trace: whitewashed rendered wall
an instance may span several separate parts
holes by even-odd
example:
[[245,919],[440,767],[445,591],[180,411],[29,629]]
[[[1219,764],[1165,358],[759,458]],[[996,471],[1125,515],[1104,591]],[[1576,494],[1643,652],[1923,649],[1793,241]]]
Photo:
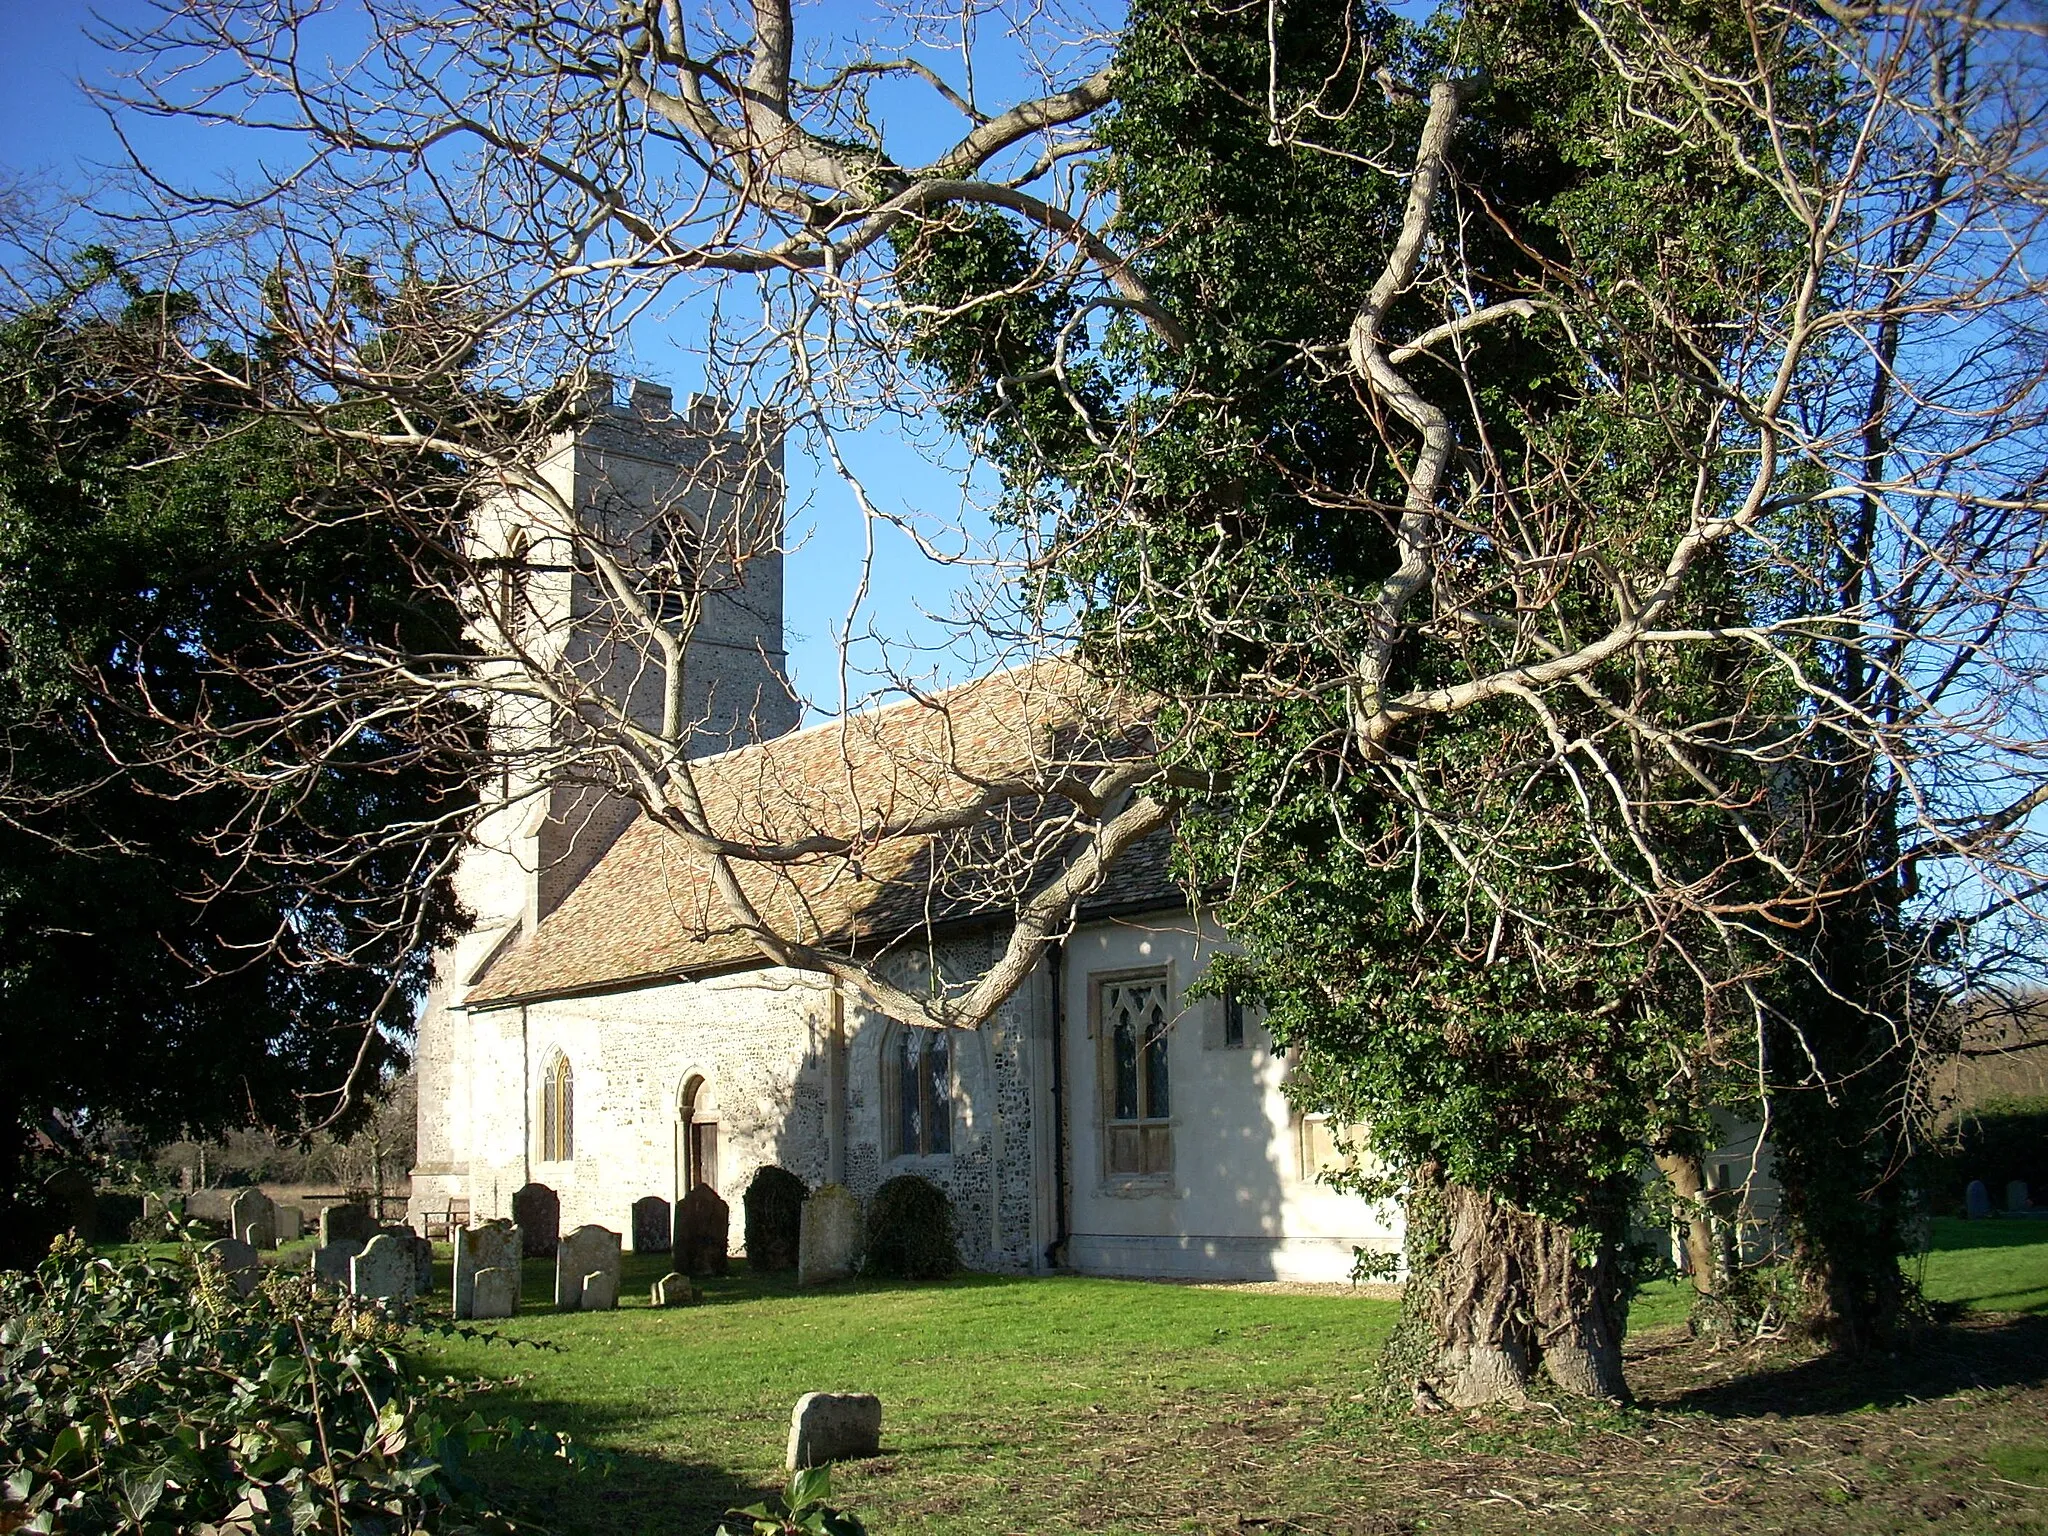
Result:
[[[1189,917],[1169,914],[1152,919],[1088,925],[1066,947],[1064,1027],[1072,1223],[1068,1254],[1073,1268],[1107,1274],[1334,1281],[1351,1277],[1355,1248],[1398,1253],[1402,1231],[1399,1212],[1320,1184],[1303,1165],[1301,1124],[1281,1092],[1287,1065],[1254,1020],[1247,1021],[1242,1048],[1225,1046],[1220,1002],[1182,999],[1182,991],[1212,955],[1219,934]],[[1098,976],[1164,965],[1178,1013],[1170,1038],[1168,1062],[1173,1144],[1173,1172],[1158,1180],[1112,1178],[1106,1171],[1102,1131],[1102,1053],[1091,1024],[1090,994]]]

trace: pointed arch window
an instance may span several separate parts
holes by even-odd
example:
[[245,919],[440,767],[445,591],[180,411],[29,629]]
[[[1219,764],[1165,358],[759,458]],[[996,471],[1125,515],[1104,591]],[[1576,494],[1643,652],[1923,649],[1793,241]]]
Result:
[[944,1030],[898,1027],[887,1051],[887,1069],[892,1126],[892,1154],[898,1156],[931,1156],[951,1153],[952,1107],[952,1079],[949,1034]]
[[558,1053],[543,1076],[542,1091],[540,1160],[545,1161],[567,1161],[573,1157],[573,1071],[566,1057]]

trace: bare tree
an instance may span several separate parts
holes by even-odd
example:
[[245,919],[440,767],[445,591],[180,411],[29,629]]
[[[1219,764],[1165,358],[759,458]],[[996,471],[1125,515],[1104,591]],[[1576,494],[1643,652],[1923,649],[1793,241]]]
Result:
[[[1162,495],[1146,454],[1168,425],[1219,405],[1194,366],[1209,318],[1121,217],[1095,129],[1116,90],[1108,36],[1055,6],[904,12],[888,39],[801,39],[791,6],[370,4],[359,32],[299,6],[187,0],[121,42],[137,63],[125,110],[262,131],[284,156],[247,187],[202,191],[149,181],[182,282],[277,333],[292,369],[261,381],[263,403],[334,439],[449,456],[467,500],[389,506],[440,538],[486,654],[466,676],[333,641],[278,687],[281,744],[296,698],[338,684],[396,700],[456,688],[526,734],[500,778],[509,801],[567,784],[631,803],[698,851],[732,919],[771,961],[836,975],[908,1022],[973,1028],[1017,985],[1110,860],[1169,821],[1162,793],[1192,744],[1249,703],[1336,702],[1327,756],[1401,806],[1407,832],[1372,852],[1390,871],[1441,853],[1469,873],[1485,964],[1510,928],[1540,949],[1550,916],[1513,895],[1537,855],[1417,771],[1414,742],[1492,710],[1521,720],[1497,780],[1556,778],[1581,807],[1584,859],[1631,895],[1642,931],[1677,934],[1701,992],[1733,994],[1692,1073],[1747,1069],[1767,1103],[1759,1053],[1806,1058],[1822,1095],[1842,1069],[1761,981],[1792,968],[1896,1046],[1888,1116],[1909,1122],[1926,1022],[1849,986],[1808,940],[1846,902],[1865,902],[1911,940],[1903,972],[1956,979],[1973,958],[2029,943],[2048,878],[2036,812],[2048,799],[2038,700],[2048,349],[2043,346],[2041,20],[2027,7],[1747,3],[1741,48],[1707,63],[1655,6],[1620,0],[1560,14],[1612,86],[1613,131],[1711,145],[1770,217],[1770,261],[1733,261],[1708,309],[1661,308],[1659,284],[1540,256],[1507,288],[1466,254],[1501,217],[1458,148],[1486,82],[1452,64],[1419,83],[1390,77],[1356,14],[1314,88],[1281,87],[1281,7],[1215,14],[1262,30],[1275,67],[1246,100],[1274,145],[1398,181],[1401,210],[1329,335],[1287,337],[1272,362],[1357,413],[1370,472],[1334,478],[1277,459],[1295,494],[1385,553],[1375,580],[1246,589],[1227,562],[1135,565],[1082,620],[1051,576],[1157,531]],[[767,518],[784,434],[837,463],[847,427],[938,404],[1065,490],[1025,499],[1015,545],[989,568],[996,654],[1037,658],[1085,637],[1099,677],[1135,676],[1160,633],[1203,634],[1264,660],[1170,699],[1171,732],[1136,728],[1155,703],[1071,672],[1046,689],[1034,738],[993,778],[951,758],[924,795],[882,811],[792,798],[770,833],[720,817],[690,751],[751,728],[693,685],[691,636],[774,543]],[[881,845],[956,833],[1017,806],[1059,827],[1009,893],[1016,924],[997,964],[953,993],[920,997],[759,899],[759,870],[860,861]],[[711,395],[750,410],[651,529],[548,471],[564,429],[592,411],[587,363],[655,319],[698,327]],[[1539,330],[1574,359],[1570,389],[1626,412],[1687,475],[1662,485],[1659,516],[1616,520],[1602,464],[1559,440],[1499,452],[1489,346]],[[1740,654],[1767,699],[1703,720],[1654,687],[1615,687],[1706,655]],[[1001,278],[940,295],[909,280],[933,243],[992,221],[1010,233]],[[909,342],[982,329],[989,345],[935,399],[904,358]],[[1669,855],[1666,830],[1682,811],[1713,817],[1728,854],[1704,869]],[[1475,1337],[1453,1396],[1499,1396],[1527,1372]],[[1393,107],[1401,143],[1366,154],[1345,133],[1367,108]],[[1613,1390],[1613,1338],[1586,1343],[1570,1385]],[[1692,596],[1705,572],[1727,572],[1742,600],[1713,614]],[[1045,344],[1006,349],[1004,324],[1037,303]],[[1056,441],[1023,406],[1050,391],[1063,418]],[[1565,1297],[1560,1330],[1580,1328],[1594,1304]],[[896,516],[855,480],[865,517]]]

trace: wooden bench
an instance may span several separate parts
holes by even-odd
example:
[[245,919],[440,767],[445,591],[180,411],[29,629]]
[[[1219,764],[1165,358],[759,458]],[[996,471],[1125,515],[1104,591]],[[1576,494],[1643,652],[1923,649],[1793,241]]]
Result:
[[438,1237],[450,1240],[457,1229],[468,1225],[470,1206],[468,1199],[451,1199],[446,1209],[441,1211],[429,1211],[424,1214],[424,1236],[430,1239]]

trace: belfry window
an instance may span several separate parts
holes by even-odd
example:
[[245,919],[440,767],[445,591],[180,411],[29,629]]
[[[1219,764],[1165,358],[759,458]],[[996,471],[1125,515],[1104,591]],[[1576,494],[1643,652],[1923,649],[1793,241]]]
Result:
[[899,1028],[889,1048],[888,1072],[893,1124],[893,1154],[899,1156],[925,1156],[946,1154],[951,1152],[952,1108],[950,1038],[944,1029]]
[[567,1057],[557,1054],[544,1075],[542,1086],[540,1160],[545,1161],[567,1161],[573,1157],[573,1073]]

